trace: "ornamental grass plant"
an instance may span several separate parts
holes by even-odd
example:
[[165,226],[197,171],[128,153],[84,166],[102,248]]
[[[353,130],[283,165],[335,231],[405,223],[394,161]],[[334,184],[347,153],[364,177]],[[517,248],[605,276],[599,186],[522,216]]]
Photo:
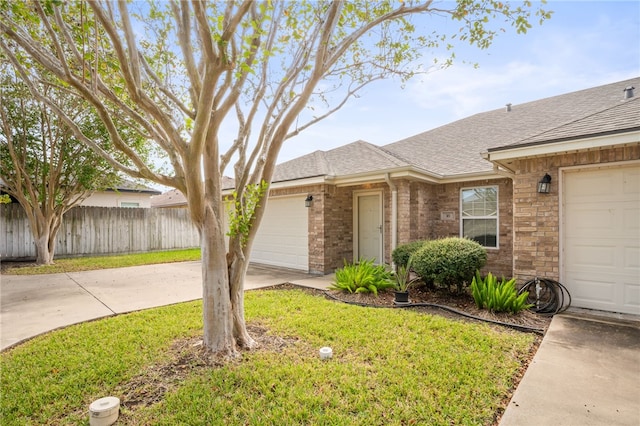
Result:
[[471,292],[477,307],[480,309],[486,309],[493,312],[507,312],[515,314],[525,309],[528,309],[535,305],[527,304],[528,292],[519,293],[515,286],[516,279],[512,279],[507,281],[503,277],[500,283],[494,275],[490,273],[483,279],[478,270],[474,277],[471,284]]
[[350,264],[345,261],[343,267],[336,270],[335,275],[335,279],[329,288],[332,289],[344,291],[351,293],[372,293],[377,296],[378,291],[394,287],[394,283],[392,280],[393,274],[383,265],[375,265],[373,259],[360,259],[360,261],[354,264]]

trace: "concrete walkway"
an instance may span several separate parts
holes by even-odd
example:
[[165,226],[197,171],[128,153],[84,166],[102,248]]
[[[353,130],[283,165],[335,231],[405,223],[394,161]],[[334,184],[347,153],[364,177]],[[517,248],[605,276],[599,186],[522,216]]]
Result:
[[625,320],[603,316],[597,316],[570,313],[555,316],[533,360],[516,390],[500,422],[500,426],[552,425],[557,426],[636,426],[640,425],[640,324],[637,317],[629,317]]
[[[0,275],[0,350],[42,333],[73,324],[107,316],[198,299],[202,298],[201,262],[182,262],[93,271],[40,275]],[[245,284],[246,289],[253,289],[291,282],[308,287],[325,288],[330,284],[331,276],[315,277],[302,272],[251,265]]]
[[[555,316],[532,362],[515,392],[500,422],[500,426],[552,425],[557,426],[621,425],[640,426],[640,320],[637,316],[628,318],[594,317],[582,314],[565,314]],[[85,272],[30,276],[0,275],[0,333],[2,349],[42,333],[72,324],[107,316],[201,298],[201,262],[186,262]],[[247,276],[246,289],[254,289],[288,282],[324,290],[330,283],[332,276],[316,277],[300,272],[251,265]]]

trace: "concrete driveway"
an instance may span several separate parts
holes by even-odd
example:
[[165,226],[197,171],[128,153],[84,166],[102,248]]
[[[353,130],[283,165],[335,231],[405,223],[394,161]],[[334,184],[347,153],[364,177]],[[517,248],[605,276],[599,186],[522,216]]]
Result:
[[[112,315],[176,303],[200,299],[202,295],[201,266],[200,261],[162,264],[82,272],[41,275],[0,275],[0,349],[4,349],[21,341],[51,330],[76,323]],[[248,271],[245,286],[247,290],[291,282],[313,287],[324,288],[329,285],[330,277],[315,277],[303,272],[252,265]]]

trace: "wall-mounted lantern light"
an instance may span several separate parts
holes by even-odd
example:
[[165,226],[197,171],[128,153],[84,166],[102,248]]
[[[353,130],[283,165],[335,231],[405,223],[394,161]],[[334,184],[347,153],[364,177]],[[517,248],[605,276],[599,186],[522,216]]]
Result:
[[305,200],[305,207],[311,207],[312,201],[313,201],[313,197],[312,195],[308,195]]
[[550,175],[546,173],[538,183],[538,193],[548,193],[550,192],[551,180],[552,179]]

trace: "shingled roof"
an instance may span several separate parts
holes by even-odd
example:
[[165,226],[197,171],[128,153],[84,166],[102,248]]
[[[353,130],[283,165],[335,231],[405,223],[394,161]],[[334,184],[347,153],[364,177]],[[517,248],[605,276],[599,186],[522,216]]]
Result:
[[[561,136],[575,138],[598,131],[598,127],[604,124],[603,119],[607,114],[624,113],[625,119],[619,123],[625,129],[635,117],[635,126],[638,126],[638,115],[633,115],[627,107],[621,108],[624,103],[623,98],[625,88],[634,85],[640,87],[640,78],[628,80],[512,106],[509,111],[504,108],[477,114],[391,144],[382,148],[402,158],[411,159],[415,166],[443,176],[492,170],[492,164],[480,157],[482,152],[507,146],[514,146],[526,143],[552,141]],[[621,130],[613,121],[609,123],[608,131]]]
[[482,153],[523,145],[552,143],[569,138],[577,138],[638,130],[640,126],[638,110],[640,103],[637,96],[623,101],[624,88],[634,86],[640,89],[640,77],[552,97],[477,114],[381,147],[363,141],[359,141],[328,151],[318,151],[278,165],[273,181],[280,182],[318,176],[336,177],[408,167],[435,176],[444,178],[477,173],[487,173],[493,170],[492,163],[482,158]]
[[273,182],[279,182],[318,176],[342,176],[407,166],[408,163],[370,143],[361,140],[327,151],[317,151],[278,165],[274,175]]
[[106,191],[130,192],[141,193],[145,193],[155,195],[162,193],[160,191],[145,185],[139,182],[133,181],[122,177],[115,187],[106,189]]
[[[187,202],[186,198],[182,192],[176,189],[172,189],[159,195],[151,196],[151,207],[163,208],[180,207],[187,207]],[[222,186],[223,190],[229,190],[234,188],[234,179],[223,175],[222,180]]]
[[490,148],[489,151],[496,151],[524,146],[548,144],[569,140],[591,137],[611,135],[625,132],[640,131],[640,97],[633,98],[619,102],[608,108],[583,118],[568,123],[517,142],[515,144],[494,148]]

